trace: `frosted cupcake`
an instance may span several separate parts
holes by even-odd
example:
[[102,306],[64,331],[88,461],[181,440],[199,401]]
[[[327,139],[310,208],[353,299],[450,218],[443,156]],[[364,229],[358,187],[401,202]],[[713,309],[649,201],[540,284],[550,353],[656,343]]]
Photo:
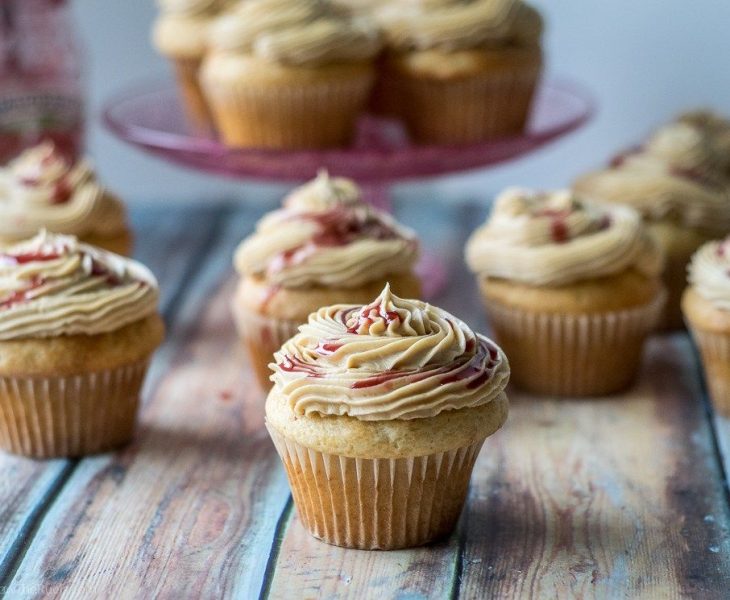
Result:
[[730,416],[730,237],[722,241],[709,242],[701,247],[693,256],[689,269],[689,286],[684,293],[682,300],[682,308],[689,327],[700,351],[710,394],[717,410],[726,416]]
[[218,20],[210,32],[211,51],[203,66],[203,85],[222,139],[231,146],[281,148],[317,148],[342,145],[350,140],[354,132],[356,118],[366,103],[374,78],[373,59],[381,45],[376,25],[371,20],[353,17],[323,0],[248,0]]
[[418,244],[414,233],[396,222],[388,215],[372,208],[361,200],[360,191],[353,182],[321,173],[316,179],[292,192],[284,201],[283,208],[267,215],[257,224],[256,231],[241,243],[233,260],[241,277],[233,303],[233,312],[241,335],[251,355],[252,364],[263,387],[270,388],[268,365],[274,352],[306,321],[308,315],[322,306],[338,303],[365,303],[374,297],[388,280],[397,293],[417,297],[420,293],[420,282],[413,272],[418,255]]
[[706,125],[699,125],[698,117],[694,116],[662,127],[642,146],[615,157],[609,168],[583,176],[573,186],[578,192],[596,201],[629,204],[641,213],[650,231],[666,254],[664,281],[668,291],[668,304],[662,324],[663,329],[675,329],[683,326],[680,301],[685,285],[687,265],[693,253],[705,242],[723,236],[730,231],[730,181],[728,177],[730,158],[721,135],[708,134]]
[[266,401],[266,425],[287,471],[295,503],[304,526],[315,536],[331,544],[360,549],[393,549],[420,545],[448,535],[457,521],[464,502],[473,465],[485,438],[500,428],[507,416],[508,402],[504,391],[511,373],[504,354],[492,341],[475,333],[459,319],[422,301],[399,299],[386,287],[375,300],[364,305],[336,305],[319,309],[276,354],[272,366],[275,385]]
[[163,324],[157,313],[158,289],[153,275],[141,264],[78,242],[76,238],[42,232],[34,238],[3,249],[0,253],[0,447],[10,452],[36,458],[78,456],[105,451],[127,442],[132,436],[140,391],[150,357],[162,340]]
[[184,106],[190,122],[196,129],[209,130],[212,125],[210,111],[199,81],[199,70],[207,48],[208,28],[224,6],[233,3],[227,0],[158,0],[161,12],[153,27],[153,44],[171,63],[174,69]]
[[378,19],[385,33],[388,48],[374,101],[379,110],[402,117],[415,141],[427,143],[452,144],[479,142],[494,137],[518,134],[524,129],[542,66],[541,38],[543,27],[542,18],[531,6],[518,0],[401,0],[388,3],[378,13]]
[[602,395],[618,391],[629,385],[637,372],[645,339],[655,325],[663,306],[664,294],[660,280],[661,254],[644,229],[639,213],[628,207],[593,205],[566,191],[547,193],[510,189],[499,195],[487,223],[473,234],[466,247],[466,258],[469,266],[476,275],[495,336],[510,358],[514,382],[524,389],[540,394],[582,396]]
[[98,182],[91,164],[86,159],[73,162],[64,157],[52,143],[47,142],[26,151],[0,170],[0,245],[12,243],[29,238],[43,228],[56,233],[72,234],[79,237],[85,242],[119,254],[130,254],[132,237],[127,225],[125,210],[121,202]]

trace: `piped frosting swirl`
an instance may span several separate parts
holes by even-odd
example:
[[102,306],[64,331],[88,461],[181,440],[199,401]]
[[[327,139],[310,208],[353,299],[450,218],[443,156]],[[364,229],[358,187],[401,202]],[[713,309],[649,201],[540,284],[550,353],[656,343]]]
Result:
[[538,12],[527,4],[518,0],[404,0],[389,3],[377,11],[378,19],[385,33],[387,42],[392,47],[399,50],[422,50],[439,49],[447,51],[510,45],[533,45],[539,43],[543,29],[543,22]]
[[378,298],[366,306],[340,305],[325,307],[310,316],[307,324],[275,354],[275,363],[271,365],[276,389],[284,395],[295,415],[348,416],[368,421],[432,417],[444,411],[483,405],[498,397],[507,385],[510,371],[507,360],[500,348],[488,339],[473,332],[465,323],[443,310],[420,301],[399,299],[386,287]]
[[158,292],[157,283],[152,273],[141,264],[78,242],[75,237],[51,234],[44,231],[32,239],[0,249],[0,340],[50,337],[81,334],[92,335],[113,331],[153,314],[157,310]]
[[649,220],[667,219],[712,233],[723,233],[730,230],[730,136],[714,125],[715,121],[704,115],[690,115],[661,127],[641,146],[627,151],[615,157],[607,169],[586,175],[576,182],[575,189],[597,201],[615,202],[631,205]]
[[723,240],[710,242],[704,245],[694,254],[688,269],[688,280],[698,294],[710,302],[717,308],[721,310],[730,310],[730,236]]
[[362,201],[359,188],[351,180],[329,177],[324,171],[313,181],[297,189],[285,199],[283,208],[268,214],[257,225],[255,233],[241,243],[236,252],[234,261],[237,269],[242,275],[262,277],[272,285],[290,288],[297,288],[315,285],[351,288],[394,274],[411,272],[418,255],[418,246],[415,233],[400,225],[388,215],[372,208]]
[[651,239],[646,233],[639,215],[631,208],[619,206],[600,206],[586,201],[566,190],[548,193],[512,188],[502,193],[496,200],[492,214],[484,226],[473,233],[466,247],[466,259],[470,269],[481,276],[501,278],[531,285],[563,285],[582,280],[612,275],[633,267],[648,275],[657,275],[661,268],[661,255]]
[[110,236],[122,233],[126,228],[124,208],[121,203],[99,184],[88,161],[71,162],[49,141],[25,151],[0,171],[0,240],[13,241],[25,239],[35,234],[42,227],[54,232],[84,236],[91,234]]
[[274,62],[291,65],[316,65],[364,61],[373,58],[381,46],[380,36],[374,21],[362,16],[355,17],[327,2],[320,0],[248,0],[220,17],[211,28],[210,43],[213,48],[225,51],[249,54]]

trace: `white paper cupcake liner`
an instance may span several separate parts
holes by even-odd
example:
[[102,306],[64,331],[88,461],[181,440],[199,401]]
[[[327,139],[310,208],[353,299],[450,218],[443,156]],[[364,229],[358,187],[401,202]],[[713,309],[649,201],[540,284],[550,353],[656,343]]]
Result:
[[251,361],[251,365],[262,388],[266,390],[272,386],[269,379],[271,372],[268,366],[272,361],[274,352],[278,351],[284,343],[296,334],[301,323],[288,320],[270,318],[248,310],[234,300],[232,310],[239,335],[247,349]]
[[528,311],[507,306],[490,299],[486,300],[487,312],[497,340],[509,358],[512,373],[511,380],[518,386],[535,393],[562,396],[592,396],[608,394],[626,388],[634,379],[638,371],[645,339],[652,332],[662,312],[666,296],[664,292],[649,304],[625,310],[600,313],[571,315]]
[[147,370],[148,360],[117,368],[76,375],[41,377],[0,377],[0,447],[12,453],[35,458],[71,457],[102,452],[119,446],[129,441],[133,434],[141,387]]
[[730,416],[730,334],[703,331],[690,324],[693,337],[700,351],[708,389],[710,396],[717,411],[726,416]]
[[484,440],[462,448],[425,456],[391,459],[373,459],[353,458],[315,451],[286,438],[267,424],[269,432],[286,469],[295,504],[302,522],[312,535],[328,543],[350,548],[387,550],[418,546],[448,535],[454,528],[462,510],[474,464]]

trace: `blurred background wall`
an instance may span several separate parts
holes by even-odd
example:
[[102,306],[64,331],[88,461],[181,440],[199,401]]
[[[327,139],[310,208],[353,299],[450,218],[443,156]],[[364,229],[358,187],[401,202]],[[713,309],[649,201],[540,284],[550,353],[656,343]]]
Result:
[[[548,29],[546,40],[549,74],[574,78],[588,86],[599,102],[599,114],[589,126],[551,147],[494,170],[400,185],[396,189],[398,197],[444,196],[456,200],[488,200],[502,187],[513,184],[554,187],[567,184],[577,173],[601,163],[615,151],[637,140],[656,124],[689,107],[710,106],[730,115],[730,4],[729,0],[533,0],[546,17]],[[101,105],[110,95],[141,78],[168,77],[167,65],[150,47],[149,32],[156,10],[153,0],[73,0],[79,26],[90,56],[89,75],[92,114],[88,145],[103,179],[128,201],[178,200],[185,201],[219,197],[255,200],[281,194],[288,186],[226,179],[201,175],[168,164],[120,143],[100,127],[98,115]]]

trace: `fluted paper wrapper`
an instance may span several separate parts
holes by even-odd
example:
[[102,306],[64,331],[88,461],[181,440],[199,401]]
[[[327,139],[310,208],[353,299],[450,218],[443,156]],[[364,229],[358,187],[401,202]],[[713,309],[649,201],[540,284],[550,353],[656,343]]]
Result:
[[347,144],[354,135],[356,120],[367,101],[373,78],[369,72],[359,76],[326,82],[313,82],[309,84],[258,86],[254,83],[225,86],[217,82],[209,82],[205,84],[206,97],[210,103],[217,129],[224,142],[230,146],[290,149],[301,149],[335,147]]
[[147,360],[118,368],[70,376],[34,377],[0,377],[0,447],[12,453],[35,458],[72,457],[98,453],[115,448],[128,442],[133,434],[141,387],[147,370]]
[[689,325],[694,339],[700,351],[708,389],[710,396],[717,411],[725,416],[730,417],[730,334],[705,331],[694,327],[690,321]]
[[199,78],[201,59],[173,59],[172,62],[175,73],[187,120],[193,130],[200,133],[209,133],[213,131],[213,118]]
[[[538,65],[527,68],[497,73],[485,73],[462,79],[441,81],[415,78],[391,79],[399,105],[405,109],[402,115],[413,138],[422,143],[451,144],[474,143],[497,137],[518,134],[524,130],[541,70]],[[390,102],[381,98],[381,102],[394,103]]]
[[511,380],[520,387],[534,393],[558,396],[598,396],[617,392],[629,386],[638,372],[644,343],[647,337],[656,326],[665,302],[663,292],[654,302],[631,309],[593,314],[557,314],[522,310],[504,305],[491,299],[485,299],[487,311],[496,339],[509,358],[511,369]]
[[454,528],[463,508],[473,467],[484,439],[469,446],[426,456],[390,459],[372,459],[354,458],[320,452],[301,446],[266,425],[285,467],[300,520],[313,536],[331,544],[348,548],[388,550],[418,546],[447,536]]
[[268,365],[272,362],[274,352],[278,351],[284,343],[296,334],[301,323],[288,320],[266,317],[248,310],[234,302],[232,309],[239,335],[247,350],[253,370],[262,389],[267,390],[273,385],[270,379],[272,372]]

